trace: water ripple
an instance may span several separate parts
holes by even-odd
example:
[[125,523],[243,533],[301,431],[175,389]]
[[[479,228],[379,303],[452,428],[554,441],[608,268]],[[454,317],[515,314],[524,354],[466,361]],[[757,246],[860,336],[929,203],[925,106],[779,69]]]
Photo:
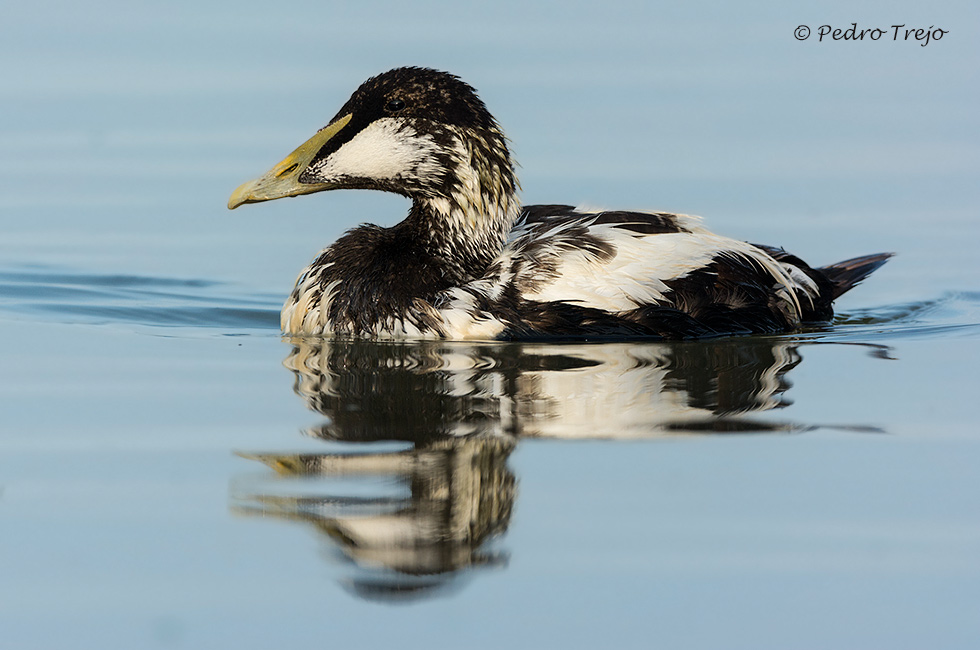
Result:
[[[171,328],[182,327],[240,330],[278,330],[282,295],[249,292],[243,287],[207,279],[158,277],[122,274],[102,274],[41,266],[0,269],[0,310],[17,318],[67,323],[116,324]],[[833,324],[813,327],[791,336],[797,340],[834,340],[869,337],[971,335],[980,334],[980,291],[945,292],[936,298],[855,310],[839,314]]]
[[278,330],[281,297],[268,294],[249,294],[241,287],[209,280],[76,272],[60,268],[34,267],[33,268],[0,270],[0,309],[16,318],[64,323],[117,324],[172,328],[176,327],[215,328],[234,330]]

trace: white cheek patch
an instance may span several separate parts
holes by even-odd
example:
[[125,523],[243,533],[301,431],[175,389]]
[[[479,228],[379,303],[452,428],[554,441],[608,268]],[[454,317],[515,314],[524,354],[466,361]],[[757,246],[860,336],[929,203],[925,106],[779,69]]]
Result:
[[417,134],[415,130],[401,122],[391,118],[384,118],[373,122],[324,160],[312,167],[318,180],[325,181],[343,177],[388,180],[407,175],[424,178],[438,169],[433,154],[437,148],[431,136]]

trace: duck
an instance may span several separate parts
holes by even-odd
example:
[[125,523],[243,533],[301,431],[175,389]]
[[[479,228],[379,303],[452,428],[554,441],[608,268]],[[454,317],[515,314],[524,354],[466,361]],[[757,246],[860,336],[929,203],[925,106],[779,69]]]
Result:
[[320,253],[299,275],[280,315],[284,335],[370,339],[524,340],[694,339],[725,336],[784,333],[833,320],[833,301],[877,270],[893,254],[881,252],[815,268],[781,248],[745,242],[709,232],[699,217],[668,212],[588,209],[564,204],[524,205],[507,138],[473,87],[453,74],[423,67],[401,67],[373,76],[358,87],[329,123],[263,175],[236,188],[227,208],[337,189],[365,189],[396,193],[412,201],[407,216],[394,226],[361,225],[348,231]]

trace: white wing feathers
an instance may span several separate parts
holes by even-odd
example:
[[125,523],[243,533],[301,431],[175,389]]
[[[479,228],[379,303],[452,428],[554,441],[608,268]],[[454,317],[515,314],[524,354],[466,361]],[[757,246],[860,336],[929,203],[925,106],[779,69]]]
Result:
[[[807,276],[793,267],[778,262],[765,252],[749,244],[714,234],[700,226],[699,218],[677,214],[678,223],[690,232],[644,234],[620,227],[618,223],[596,223],[596,214],[574,220],[563,219],[553,227],[543,228],[540,223],[517,228],[502,257],[519,258],[523,263],[516,268],[512,281],[522,289],[523,298],[544,302],[561,301],[613,312],[628,311],[647,304],[663,304],[669,288],[665,282],[682,278],[695,271],[703,269],[720,256],[735,255],[751,260],[768,273],[789,302],[797,319],[801,311],[796,295],[799,290],[810,297],[816,295],[817,288]],[[593,246],[581,246],[583,227],[590,237],[607,244],[613,255],[604,255]]]

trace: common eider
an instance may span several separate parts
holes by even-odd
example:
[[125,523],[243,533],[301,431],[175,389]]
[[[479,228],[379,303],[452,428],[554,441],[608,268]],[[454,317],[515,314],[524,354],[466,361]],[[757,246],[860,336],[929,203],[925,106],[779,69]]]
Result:
[[891,254],[875,254],[815,269],[779,248],[747,243],[710,233],[695,216],[659,212],[589,211],[566,205],[520,205],[519,186],[505,136],[473,88],[452,74],[409,66],[392,70],[365,81],[325,127],[262,177],[237,187],[227,204],[230,209],[249,203],[342,188],[371,189],[397,193],[413,200],[407,218],[390,228],[366,224],[351,230],[326,249],[301,273],[282,310],[281,323],[284,334],[409,339],[687,338],[791,331],[806,323],[828,321],[833,317],[832,302],[883,264]]

